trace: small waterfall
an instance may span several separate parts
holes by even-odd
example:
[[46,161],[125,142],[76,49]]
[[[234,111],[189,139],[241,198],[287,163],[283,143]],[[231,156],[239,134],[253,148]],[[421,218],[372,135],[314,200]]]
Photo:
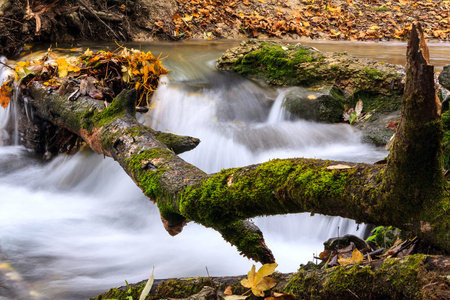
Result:
[[285,89],[280,92],[275,101],[270,111],[267,121],[268,124],[275,124],[288,119],[290,115],[285,109],[282,105],[286,95],[289,91],[289,89]]
[[[61,155],[45,165],[20,146],[0,145],[0,250],[35,292],[39,299],[88,299],[111,287],[139,281],[149,277],[154,265],[156,278],[195,276],[207,276],[205,266],[213,276],[246,274],[254,263],[241,256],[213,230],[193,223],[188,224],[180,235],[171,238],[163,229],[157,209],[113,160],[88,152],[81,152],[71,157]],[[143,51],[168,54],[167,66],[174,71],[169,77],[164,77],[153,99],[157,106],[140,120],[156,129],[201,138],[201,143],[197,148],[180,156],[209,173],[227,168],[259,163],[275,158],[298,157],[323,158],[350,161],[373,162],[386,155],[385,151],[360,143],[359,135],[349,125],[329,125],[299,120],[292,120],[281,112],[284,89],[276,90],[258,82],[250,81],[228,73],[215,70],[214,61],[226,49],[234,45],[229,42],[213,43],[210,49],[206,44],[152,44],[150,50],[143,47]],[[304,213],[281,216],[254,218],[255,223],[263,230],[267,244],[273,251],[279,265],[279,272],[292,272],[323,249],[323,241],[337,234],[338,226],[341,234],[349,233],[360,234],[354,221]],[[0,108],[0,134],[7,126],[13,113],[11,105],[7,110]]]
[[[9,104],[6,108],[0,108],[0,146],[8,145],[11,144],[18,145],[19,138],[18,129],[18,102],[19,88],[17,83],[14,88],[13,96]],[[0,64],[0,87],[12,73],[11,69],[5,66],[6,62],[6,57],[0,57],[0,61],[4,64]],[[12,136],[8,133],[8,127],[13,121]]]
[[[10,111],[11,109],[9,105],[6,109],[0,107],[0,146],[2,146],[7,145],[11,143],[10,138],[10,136],[7,130],[7,126],[9,122],[10,118]],[[10,73],[11,75],[11,70],[4,65],[6,62],[6,58],[4,57],[0,57],[0,62],[2,62],[2,64],[0,64],[0,87],[4,82]]]

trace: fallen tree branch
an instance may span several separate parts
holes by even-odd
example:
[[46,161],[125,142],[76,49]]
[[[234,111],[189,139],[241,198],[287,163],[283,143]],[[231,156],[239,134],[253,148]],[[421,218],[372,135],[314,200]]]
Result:
[[[393,226],[410,231],[442,249],[450,251],[450,235],[449,212],[444,208],[449,207],[449,198],[445,192],[440,163],[441,122],[431,102],[435,102],[434,86],[427,88],[422,96],[416,97],[422,81],[411,81],[411,76],[407,76],[407,89],[403,99],[403,117],[406,121],[400,123],[399,134],[395,139],[402,139],[402,132],[415,132],[401,142],[403,146],[395,146],[389,157],[387,167],[364,164],[352,164],[343,168],[338,167],[343,162],[297,158],[271,161],[261,164],[224,170],[216,174],[207,174],[194,166],[187,163],[155,138],[150,130],[135,120],[136,91],[123,91],[107,108],[96,102],[85,98],[70,102],[55,92],[50,93],[40,84],[31,87],[32,103],[40,117],[68,129],[83,138],[95,152],[111,157],[116,160],[148,197],[157,203],[166,229],[172,234],[179,233],[188,220],[216,229],[228,241],[235,245],[245,255],[263,263],[273,261],[273,257],[258,228],[245,220],[256,216],[307,212],[346,217],[362,222]],[[409,47],[408,60],[414,60],[418,50],[417,42],[424,39],[418,34],[419,38],[411,38]],[[417,146],[424,151],[405,159],[399,156],[404,149],[413,148]],[[415,169],[410,169],[406,174],[401,171],[410,159],[416,159],[424,164],[413,162]],[[427,69],[423,65],[427,61],[422,59],[419,65],[409,63],[407,68]],[[433,72],[422,73],[428,83]],[[417,24],[412,28],[416,34],[422,32]],[[423,146],[425,136],[428,144]],[[431,113],[422,112],[431,108]],[[421,175],[425,177],[421,186]]]

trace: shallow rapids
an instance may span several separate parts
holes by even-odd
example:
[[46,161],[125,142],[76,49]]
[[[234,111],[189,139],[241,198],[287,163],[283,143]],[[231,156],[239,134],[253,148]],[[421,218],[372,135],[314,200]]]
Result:
[[[36,299],[86,299],[114,287],[149,278],[154,265],[156,278],[196,276],[207,276],[206,266],[211,276],[246,274],[254,262],[242,257],[213,230],[191,223],[176,237],[169,236],[162,226],[157,207],[150,202],[113,160],[85,151],[70,157],[61,155],[49,163],[42,162],[20,146],[4,146],[0,142],[0,251],[21,276],[18,280],[23,283]],[[126,45],[166,56],[165,66],[173,72],[164,78],[153,98],[155,106],[148,114],[139,116],[140,121],[156,129],[200,138],[202,143],[195,149],[180,157],[208,172],[217,172],[221,169],[263,162],[275,158],[299,157],[318,158],[358,162],[374,162],[386,156],[385,150],[361,143],[359,133],[349,125],[328,125],[294,119],[285,113],[280,104],[288,89],[275,89],[259,82],[248,80],[232,74],[217,71],[213,65],[222,52],[239,42],[227,41],[202,43],[163,43],[142,45],[134,44]],[[264,233],[267,244],[273,251],[279,265],[279,272],[292,272],[323,250],[323,242],[331,237],[348,233],[363,235],[363,227],[358,231],[354,221],[307,214],[286,215],[253,219]],[[404,60],[405,44],[397,43],[378,44],[346,43],[312,43],[317,49],[355,52],[374,47],[385,60]],[[0,108],[0,136],[11,112]],[[94,45],[82,45],[97,51]],[[447,44],[447,64],[450,51]],[[114,45],[101,45],[113,49]],[[433,57],[433,45],[430,50]]]

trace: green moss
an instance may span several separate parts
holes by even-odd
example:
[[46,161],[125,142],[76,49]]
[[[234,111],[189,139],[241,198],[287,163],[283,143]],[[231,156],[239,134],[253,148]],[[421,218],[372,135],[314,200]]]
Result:
[[[354,176],[355,172],[371,172],[363,168],[354,168],[343,170],[330,170],[326,168],[331,162],[304,159],[290,160],[280,160],[276,159],[257,166],[252,166],[245,169],[232,169],[224,170],[208,178],[199,188],[186,190],[179,198],[179,205],[181,213],[189,219],[199,222],[207,226],[225,227],[239,220],[254,216],[264,215],[268,212],[275,214],[292,213],[296,211],[313,211],[318,207],[325,214],[328,210],[333,216],[337,207],[342,211],[343,206],[355,212],[353,205],[361,205],[361,203],[354,203],[350,204],[342,198],[351,193],[351,189],[358,189],[361,185],[358,181],[358,176]],[[285,184],[280,186],[280,182]],[[303,202],[304,207],[300,207]]]
[[320,292],[322,288],[319,278],[316,272],[309,272],[301,271],[295,274],[294,274],[286,286],[283,292],[295,295],[297,299],[320,299]]
[[441,118],[442,118],[444,134],[442,143],[443,149],[443,165],[446,170],[450,169],[450,110],[448,110],[442,114]]
[[262,43],[261,49],[251,52],[240,58],[234,63],[234,71],[238,72],[244,75],[252,74],[256,76],[268,78],[272,84],[283,85],[312,85],[316,79],[313,72],[300,69],[298,65],[305,62],[313,62],[322,60],[322,56],[315,54],[311,51],[300,47],[295,47],[295,51],[284,51],[288,49],[278,44],[270,43]]
[[384,74],[380,71],[378,69],[366,67],[364,69],[365,76],[370,79],[374,80],[378,80],[383,78]]
[[194,280],[186,280],[170,279],[159,284],[157,290],[155,294],[147,298],[153,300],[171,298],[186,298],[192,295],[196,294],[200,292],[204,286],[212,286],[208,278],[198,278]]
[[[164,166],[158,165],[154,165],[152,162],[153,160],[158,161],[164,161],[157,159],[164,158],[169,158],[174,155],[170,150],[166,149],[150,149],[137,153],[139,154],[134,155],[127,159],[128,167],[133,174],[134,178],[147,196],[153,199],[160,199],[163,195],[163,190],[160,184],[160,178],[161,174],[163,174],[165,170]],[[148,172],[149,169],[154,171],[152,172]]]
[[264,246],[262,247],[264,240],[261,233],[260,235],[246,227],[243,222],[236,222],[220,230],[222,237],[227,241],[236,246],[236,247],[241,253],[250,258],[255,259],[259,261],[264,261],[265,255],[266,255]]
[[143,284],[124,287],[118,288],[111,288],[109,291],[94,298],[91,298],[91,300],[120,300],[139,299],[140,295],[141,294],[143,289],[144,289],[145,283]]
[[297,299],[352,299],[356,296],[361,299],[422,299],[422,285],[427,284],[427,278],[423,274],[422,266],[425,259],[425,255],[415,255],[402,259],[385,259],[382,266],[372,265],[363,265],[359,264],[348,266],[340,266],[325,270],[312,272],[306,271],[301,271],[293,275],[289,282],[285,287],[284,292],[294,294]]
[[[156,292],[154,289],[150,295],[145,298],[148,300],[152,300],[172,298],[186,298],[200,292],[204,286],[211,286],[211,282],[208,278],[198,277],[200,278],[176,279],[170,279],[163,281],[157,285]],[[145,281],[144,283],[135,285],[130,285],[126,287],[116,288],[112,288],[107,292],[91,299],[93,300],[104,300],[111,299],[118,300],[139,299],[141,293],[145,285]]]

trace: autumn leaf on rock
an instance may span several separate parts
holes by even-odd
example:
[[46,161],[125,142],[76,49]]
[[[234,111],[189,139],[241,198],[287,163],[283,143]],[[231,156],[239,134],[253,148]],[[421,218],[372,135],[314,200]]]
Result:
[[275,270],[278,264],[274,263],[272,264],[266,264],[261,267],[256,273],[255,270],[255,265],[253,265],[251,270],[248,273],[247,279],[242,279],[241,283],[244,287],[251,288],[252,292],[255,296],[262,297],[264,296],[264,291],[268,290],[276,285],[276,280],[265,276],[271,275]]
[[359,263],[357,262],[363,261],[363,255],[359,250],[355,248],[352,253],[352,256],[349,258],[343,258],[340,256],[339,255],[338,262],[340,265],[345,265]]

